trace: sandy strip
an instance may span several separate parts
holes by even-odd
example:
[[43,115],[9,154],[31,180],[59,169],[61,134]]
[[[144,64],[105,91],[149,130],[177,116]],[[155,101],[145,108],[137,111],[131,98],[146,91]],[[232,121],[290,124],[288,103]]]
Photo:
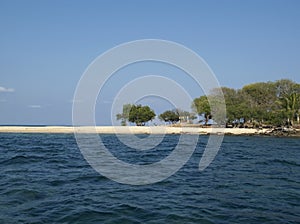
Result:
[[0,126],[0,132],[3,133],[75,133],[88,133],[111,134],[204,134],[202,135],[211,134],[220,134],[245,135],[262,134],[267,133],[270,129],[260,129],[232,128],[207,128],[185,127],[179,127],[157,126],[150,127],[122,126],[108,126],[86,127],[76,127],[54,126],[37,127],[19,126]]

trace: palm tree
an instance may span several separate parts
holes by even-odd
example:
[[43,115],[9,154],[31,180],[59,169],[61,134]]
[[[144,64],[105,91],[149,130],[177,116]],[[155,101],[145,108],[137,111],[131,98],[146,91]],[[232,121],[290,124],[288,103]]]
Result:
[[282,103],[283,107],[285,110],[287,114],[287,122],[292,124],[293,126],[293,120],[297,115],[297,122],[299,119],[299,115],[297,112],[300,108],[299,109],[300,103],[300,94],[295,92],[281,98]]

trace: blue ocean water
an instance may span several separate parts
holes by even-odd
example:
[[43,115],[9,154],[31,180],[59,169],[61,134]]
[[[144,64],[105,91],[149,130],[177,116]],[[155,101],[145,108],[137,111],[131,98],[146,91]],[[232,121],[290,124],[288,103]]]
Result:
[[[190,160],[176,174],[161,182],[154,184],[142,186],[136,186],[120,184],[110,180],[94,171],[83,157],[72,134],[5,134],[1,133],[0,141],[0,223],[181,223],[300,223],[300,138],[291,138],[226,136],[219,152],[212,164],[202,172],[198,172],[198,164],[204,150],[208,137],[201,135],[196,149]],[[102,140],[111,152],[126,162],[147,164],[160,160],[169,154],[178,141],[178,135],[167,135],[159,146],[149,152],[132,150],[125,146],[113,135],[101,135]]]

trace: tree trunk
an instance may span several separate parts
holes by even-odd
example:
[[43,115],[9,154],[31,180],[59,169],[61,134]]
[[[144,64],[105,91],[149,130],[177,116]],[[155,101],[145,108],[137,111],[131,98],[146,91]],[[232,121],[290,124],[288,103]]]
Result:
[[209,115],[206,114],[205,117],[205,125],[206,127],[209,120]]

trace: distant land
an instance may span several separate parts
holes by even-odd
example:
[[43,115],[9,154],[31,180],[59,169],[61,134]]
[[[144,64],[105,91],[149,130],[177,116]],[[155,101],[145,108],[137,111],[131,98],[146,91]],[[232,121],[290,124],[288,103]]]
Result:
[[207,135],[211,134],[222,135],[252,135],[275,136],[283,136],[300,137],[300,129],[282,128],[284,129],[260,128],[262,129],[248,128],[232,128],[206,127],[183,127],[161,126],[94,126],[96,127],[88,126],[75,127],[69,126],[0,126],[0,133],[55,133],[59,134],[68,133],[86,133],[109,134],[190,134]]

